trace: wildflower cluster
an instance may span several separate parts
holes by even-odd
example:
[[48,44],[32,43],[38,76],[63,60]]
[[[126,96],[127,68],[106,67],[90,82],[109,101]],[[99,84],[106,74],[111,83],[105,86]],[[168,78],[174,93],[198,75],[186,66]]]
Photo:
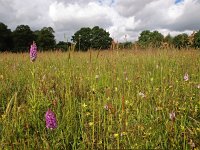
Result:
[[30,56],[31,62],[34,62],[36,60],[37,56],[37,47],[35,42],[33,40],[33,42],[30,48]]
[[50,129],[54,129],[57,128],[57,123],[55,114],[49,109],[48,110],[45,115],[46,124],[46,128]]

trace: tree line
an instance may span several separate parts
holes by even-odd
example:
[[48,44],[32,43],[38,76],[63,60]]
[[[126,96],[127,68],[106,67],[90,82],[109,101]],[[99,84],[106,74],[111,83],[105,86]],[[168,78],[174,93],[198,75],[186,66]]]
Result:
[[168,35],[164,37],[162,34],[157,31],[153,31],[145,30],[146,31],[142,31],[139,37],[137,42],[136,43],[142,48],[150,48],[148,47],[155,48],[175,48],[179,49],[194,48],[200,48],[200,30],[196,32],[195,31],[190,35],[189,35],[185,33],[179,34],[173,37],[169,34]]
[[53,28],[49,27],[44,27],[40,30],[32,31],[28,25],[18,25],[14,31],[12,31],[9,29],[7,27],[4,23],[0,23],[0,51],[22,52],[28,51],[29,49],[29,47],[33,41],[35,41],[40,49],[47,49],[54,48],[56,44]]
[[[49,50],[55,50],[59,49],[64,51],[69,49],[86,51],[89,49],[99,49],[99,50],[103,49],[116,48],[117,44],[117,49],[124,48],[122,49],[128,48],[132,48],[136,46],[140,48],[176,48],[180,49],[185,48],[200,48],[200,31],[194,32],[190,35],[185,34],[185,33],[177,35],[173,37],[169,34],[167,36],[163,36],[162,34],[157,31],[143,30],[138,37],[138,41],[134,42],[126,41],[121,43],[115,42],[110,36],[109,32],[97,26],[92,28],[86,27],[82,28],[74,33],[72,37],[71,42],[60,41],[56,44],[54,33],[54,29],[51,27],[44,27],[40,30],[32,31],[28,25],[21,25],[17,26],[15,30],[11,31],[5,24],[0,22],[0,52],[8,51],[15,52],[24,52],[28,51],[32,42],[35,41],[40,51]],[[115,45],[115,47],[112,46]]]
[[72,42],[68,42],[60,41],[56,44],[55,36],[54,35],[54,31],[52,27],[44,27],[40,30],[32,31],[28,25],[21,25],[17,26],[15,30],[11,31],[4,23],[0,23],[0,52],[8,51],[15,52],[25,52],[29,51],[30,46],[34,40],[37,44],[37,46],[40,51],[51,50],[63,50],[65,51],[70,49],[86,51],[91,48],[92,49],[109,49],[112,41],[112,37],[111,39],[110,34],[103,29],[97,26],[96,26],[92,28],[86,27],[87,28],[82,28],[75,33],[72,37]]

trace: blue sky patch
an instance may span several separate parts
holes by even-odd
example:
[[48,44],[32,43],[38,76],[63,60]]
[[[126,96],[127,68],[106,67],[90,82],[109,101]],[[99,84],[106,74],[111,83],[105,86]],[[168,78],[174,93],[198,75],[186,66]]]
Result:
[[175,0],[175,4],[177,4],[185,0]]
[[111,6],[113,3],[114,5],[115,0],[99,0],[97,1],[101,4],[107,4]]

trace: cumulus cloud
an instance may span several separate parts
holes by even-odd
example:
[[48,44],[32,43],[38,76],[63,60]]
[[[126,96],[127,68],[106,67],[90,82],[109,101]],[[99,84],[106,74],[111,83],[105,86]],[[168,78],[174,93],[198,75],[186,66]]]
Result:
[[[98,3],[94,2],[90,2],[84,5],[85,4],[74,3],[70,3],[66,4],[61,2],[55,2],[50,5],[49,10],[49,15],[54,23],[55,29],[59,34],[66,33],[69,38],[74,32],[78,30],[82,27],[92,27],[97,25],[103,28],[106,28],[113,25],[110,17],[108,13],[111,9],[107,6],[103,6]],[[62,34],[61,37],[63,37]]]
[[170,33],[174,35],[184,32],[189,33],[193,30],[200,30],[200,17],[198,14],[198,10],[200,10],[200,2],[196,0],[141,0],[84,0],[35,0],[0,0],[0,22],[4,23],[13,30],[15,29],[17,25],[23,24],[27,24],[34,30],[40,29],[45,26],[50,26],[54,28],[57,41],[64,40],[64,35],[65,33],[69,41],[73,34],[82,27],[92,27],[97,25],[107,30],[115,40],[122,41],[127,40],[132,41],[136,40],[141,31],[148,29],[151,30],[157,30],[166,35],[166,34]]
[[115,8],[118,13],[119,11],[119,14],[123,16],[128,17],[135,15],[139,12],[142,12],[144,10],[145,6],[149,5],[149,4],[154,2],[155,1],[157,0],[150,0],[152,1],[146,0],[139,0],[141,1],[135,0],[118,0],[115,5]]
[[177,10],[178,10],[180,14],[173,22],[174,23],[169,24],[168,28],[171,30],[176,31],[193,30],[199,30],[200,28],[200,17],[198,12],[200,9],[200,2],[196,0],[193,1],[189,0],[184,0],[186,1],[182,3],[178,6]]
[[83,6],[82,6],[77,3],[64,5],[64,4],[60,2],[61,3],[54,2],[56,3],[51,4],[49,10],[49,14],[53,21],[53,22],[58,23],[63,23],[66,25],[64,26],[56,27],[59,29],[65,28],[66,29],[77,29],[81,27],[86,26],[93,27],[91,26],[99,25],[105,28],[106,27],[110,25],[112,25],[108,12],[110,8],[105,6],[101,6],[96,3],[92,2],[89,2],[87,5]]
[[47,25],[47,24],[52,25],[53,25],[52,22],[48,16],[48,6],[51,2],[51,0],[33,0],[35,1],[27,0],[22,1],[20,0],[0,0],[0,16],[1,20],[0,21],[6,24],[12,29],[14,30],[15,29],[17,25],[26,24],[28,25],[34,29],[40,28]]
[[99,2],[91,2],[87,3],[89,4],[81,5],[77,3],[65,4],[61,2],[54,2],[50,7],[49,11],[50,17],[51,17],[55,24],[56,30],[60,31],[64,31],[70,34],[70,30],[76,31],[82,27],[93,27],[97,25],[109,31],[112,37],[117,39],[122,40],[125,34],[126,30],[133,30],[136,25],[135,21],[134,16],[129,17],[125,17],[118,14],[113,7],[110,6],[114,3],[111,1],[103,1]]

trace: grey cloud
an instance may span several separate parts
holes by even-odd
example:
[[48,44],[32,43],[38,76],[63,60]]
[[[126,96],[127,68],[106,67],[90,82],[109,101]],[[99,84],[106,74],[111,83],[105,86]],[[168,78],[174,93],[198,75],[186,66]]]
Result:
[[121,14],[123,16],[128,17],[133,16],[140,12],[142,12],[145,7],[146,6],[150,3],[154,2],[155,1],[157,0],[148,1],[150,0],[139,0],[141,1],[135,0],[118,0],[115,5],[116,11],[118,11],[120,15]]
[[97,0],[57,0],[55,1],[60,2],[64,4],[64,5],[71,4],[78,4],[82,6],[83,6],[90,2],[94,2]]
[[[200,0],[186,0],[180,4],[180,9],[181,11],[180,16],[176,17],[176,11],[172,13],[172,18],[168,13],[169,8],[175,6],[175,0],[105,0],[33,0],[0,0],[0,22],[4,23],[13,30],[15,29],[17,25],[26,24],[30,26],[32,30],[40,29],[45,26],[50,26],[54,28],[57,41],[60,40],[64,40],[64,33],[67,35],[68,39],[72,39],[69,37],[76,31],[82,27],[92,27],[97,25],[109,31],[113,37],[119,40],[124,41],[124,35],[127,35],[128,39],[132,41],[137,39],[138,35],[141,31],[146,29],[153,30],[158,30],[167,32],[180,33],[180,31],[200,30],[200,17],[198,13],[200,9]],[[56,12],[52,17],[50,14],[50,6],[56,2],[63,4],[62,12],[59,8],[61,7],[56,7]],[[89,3],[93,3],[97,4],[91,7],[87,7]],[[74,5],[78,5],[78,9],[74,12]],[[69,5],[71,5],[71,9],[67,9]],[[95,7],[93,10],[92,7]]]
[[193,30],[191,31],[196,30],[200,30],[200,17],[199,13],[200,7],[200,2],[198,1],[193,1],[193,2],[185,6],[183,13],[180,17],[179,17],[173,22],[167,26],[164,27],[168,28],[173,31],[178,31]]
[[99,26],[103,28],[105,28],[113,24],[112,23],[109,19],[110,18],[88,18],[87,20],[83,18],[82,19],[68,20],[69,21],[59,22],[59,21],[54,23],[55,27],[56,30],[59,31],[63,31],[67,29],[67,30],[71,30],[75,31],[80,29],[82,27],[88,27]]
[[8,25],[8,27],[14,30],[18,25],[25,24],[29,25],[31,28],[36,29],[40,28],[46,25],[51,24],[48,15],[48,5],[52,2],[47,0],[40,1],[42,0],[33,0],[35,1],[29,0],[25,0],[23,1],[19,0],[7,1],[3,1],[1,0],[0,3],[0,17],[2,22]]
[[7,23],[5,24],[9,23],[9,26],[12,20],[14,21],[13,18],[13,16],[15,12],[15,9],[11,6],[13,5],[9,5],[13,2],[10,0],[6,1],[0,1],[0,20],[1,18],[0,22]]

